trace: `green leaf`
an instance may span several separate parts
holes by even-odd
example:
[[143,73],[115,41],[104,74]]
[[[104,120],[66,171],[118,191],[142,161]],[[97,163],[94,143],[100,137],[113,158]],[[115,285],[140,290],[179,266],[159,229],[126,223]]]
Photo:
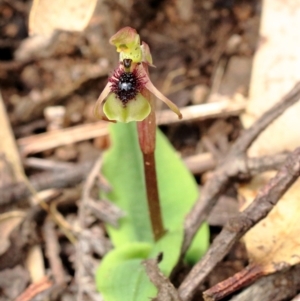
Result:
[[101,293],[106,301],[122,301],[126,295],[126,300],[134,301],[149,300],[157,295],[157,290],[153,284],[149,280],[144,268],[141,264],[143,260],[150,258],[155,258],[159,253],[163,252],[163,259],[159,266],[163,273],[167,276],[169,276],[180,255],[180,248],[182,241],[182,230],[168,233],[153,245],[149,243],[130,243],[115,249],[108,254],[103,260],[96,273],[96,280],[97,288]]
[[[128,215],[121,219],[119,230],[109,226],[107,228],[111,239],[115,247],[121,246],[126,243],[139,241],[152,243],[153,241],[150,222],[148,214],[143,168],[142,157],[141,152],[139,148],[136,127],[136,123],[122,124],[117,123],[110,126],[110,130],[112,146],[104,156],[103,167],[102,172],[113,188],[112,192],[106,196],[121,208]],[[162,211],[165,227],[170,231],[183,227],[184,216],[190,211],[198,196],[198,187],[193,177],[189,172],[173,148],[163,134],[158,129],[157,134],[157,143],[155,155],[156,159],[158,182]],[[196,236],[194,246],[199,253],[196,257],[200,257],[206,249],[208,245],[208,229],[205,225]],[[190,260],[195,260],[195,255]]]
[[115,247],[118,247],[130,242],[153,242],[150,221],[148,215],[142,160],[142,156],[139,147],[137,139],[137,134],[135,128],[135,123],[123,124],[117,123],[110,126],[110,134],[112,145],[110,149],[104,154],[102,172],[113,188],[111,193],[107,195],[108,199],[112,201],[126,213],[126,216],[120,220],[120,227],[116,229],[110,226],[107,226],[108,233]]
[[[191,209],[198,197],[199,191],[198,186],[195,180],[173,148],[166,137],[158,130],[157,133],[157,140],[156,159],[158,179],[158,183],[164,222],[167,228],[171,230],[181,227],[183,228],[184,218]],[[209,231],[208,227],[205,223],[197,233],[186,255],[186,259],[191,263],[194,263],[198,261],[206,251],[209,245]]]
[[179,229],[169,232],[167,232],[159,241],[155,242],[151,252],[148,258],[156,258],[159,253],[163,253],[163,259],[159,265],[160,269],[166,275],[164,276],[169,276],[179,259],[182,241],[183,241],[183,229]]
[[148,300],[156,295],[156,288],[150,282],[141,263],[144,260],[148,257],[152,248],[152,245],[148,243],[129,243],[112,251],[102,260],[101,264],[96,273],[96,282],[97,288],[101,293],[106,301],[137,300]]
[[[191,209],[198,196],[198,187],[193,177],[186,168],[168,141],[158,129],[157,133],[156,162],[160,198],[164,223],[168,231],[158,242],[154,243],[148,214],[142,158],[141,152],[139,148],[136,127],[136,123],[118,124],[110,125],[112,146],[104,157],[102,172],[112,186],[112,192],[105,196],[112,201],[126,213],[125,217],[120,220],[120,225],[119,229],[107,226],[108,233],[116,249],[110,252],[103,260],[97,274],[97,287],[104,297],[105,301],[120,301],[124,299],[136,301],[147,300],[156,295],[156,289],[150,281],[141,265],[142,260],[157,256],[159,252],[163,252],[164,258],[160,265],[161,270],[168,277],[179,258],[183,236],[183,224],[185,216]],[[208,247],[208,228],[205,224],[197,234],[187,256],[189,262],[197,261]]]

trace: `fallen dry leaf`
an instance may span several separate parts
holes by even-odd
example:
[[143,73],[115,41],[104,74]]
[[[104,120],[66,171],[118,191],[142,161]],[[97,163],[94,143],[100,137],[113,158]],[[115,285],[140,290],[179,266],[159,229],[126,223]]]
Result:
[[0,214],[0,255],[4,254],[7,250],[9,248],[10,244],[9,236],[14,229],[21,223],[25,216],[25,212],[21,211],[12,211],[6,213]]
[[[294,265],[300,262],[300,229],[299,216],[300,208],[299,179],[280,200],[278,203],[266,217],[246,233],[243,239],[245,241],[248,254],[251,263],[261,267],[265,274],[271,273],[290,265]],[[249,185],[240,188],[239,192],[247,200],[243,207],[246,208],[251,202],[255,193],[261,186],[261,184],[267,184],[267,179],[266,175],[262,175],[254,179]]]
[[54,30],[58,29],[70,31],[82,31],[88,24],[91,18],[97,3],[97,0],[54,0],[50,1],[46,0],[34,0],[30,13],[29,20],[29,31],[30,35],[37,34],[48,36],[51,35]]
[[31,283],[37,283],[40,281],[44,278],[46,273],[44,263],[43,253],[40,245],[34,245],[33,247],[32,245],[28,251],[27,256],[25,260],[25,265],[30,275]]
[[[260,42],[256,51],[253,66],[248,105],[243,118],[244,125],[248,127],[260,116],[273,105],[294,86],[296,82],[300,80],[299,30],[300,24],[300,6],[298,1],[290,0],[285,1],[277,0],[263,0],[262,15],[260,31]],[[300,121],[299,117],[300,113],[300,103],[297,103],[289,109],[262,133],[250,148],[249,154],[253,156],[262,155],[268,155],[287,150],[293,150],[299,146],[300,136]]]
[[3,98],[0,91],[0,129],[1,127],[0,136],[0,142],[1,140],[0,149],[0,156],[4,157],[7,164],[5,168],[1,162],[0,170],[0,174],[2,173],[1,177],[0,182],[3,186],[3,178],[7,177],[6,173],[8,173],[7,167],[11,172],[11,178],[6,180],[15,181],[23,181],[24,176],[23,175],[24,172],[21,160],[10,123],[7,113]]

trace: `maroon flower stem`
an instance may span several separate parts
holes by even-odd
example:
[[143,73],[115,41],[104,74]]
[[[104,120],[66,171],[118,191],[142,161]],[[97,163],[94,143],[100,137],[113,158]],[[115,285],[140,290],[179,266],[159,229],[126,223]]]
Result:
[[154,152],[153,153],[147,154],[143,153],[144,167],[147,196],[149,213],[151,222],[154,239],[156,241],[160,239],[166,231],[164,229],[161,211],[159,197],[157,182]]
[[144,91],[147,92],[146,98],[147,98],[151,106],[151,112],[148,117],[144,120],[137,123],[137,127],[140,147],[143,154],[144,167],[146,190],[147,193],[148,207],[151,223],[154,239],[156,241],[163,236],[165,232],[160,205],[156,171],[155,158],[154,151],[155,153],[156,135],[156,130],[155,109],[154,96],[148,91]]

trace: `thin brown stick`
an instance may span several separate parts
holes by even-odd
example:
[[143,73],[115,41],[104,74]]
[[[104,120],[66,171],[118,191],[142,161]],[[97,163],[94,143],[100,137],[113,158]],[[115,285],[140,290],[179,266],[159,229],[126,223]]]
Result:
[[89,198],[86,204],[87,209],[100,221],[102,221],[113,226],[114,227],[118,228],[119,226],[119,222],[120,218],[125,216],[125,213],[118,207],[113,203],[109,201],[105,200],[95,200],[91,198]]
[[[242,292],[230,299],[230,301],[253,301],[256,299],[255,297],[259,296],[259,301],[275,301],[290,300],[300,289],[300,266],[296,266],[286,271],[282,271],[271,275],[266,276],[258,280],[254,283],[242,291]],[[296,301],[298,299],[294,299],[290,301]]]
[[42,280],[37,283],[35,283],[29,286],[15,301],[29,301],[31,300],[40,293],[52,287],[53,285],[53,284],[49,279],[49,278],[45,276]]
[[66,282],[66,278],[63,265],[60,256],[60,247],[58,241],[57,235],[55,229],[55,224],[51,218],[50,215],[46,220],[44,225],[43,227],[43,231],[46,249],[46,255],[48,259],[55,282],[55,284],[60,285],[64,285]]
[[81,201],[79,208],[79,220],[80,226],[82,229],[86,228],[85,220],[87,204],[90,197],[90,194],[98,174],[100,173],[100,169],[102,164],[102,156],[99,156],[99,157],[94,164],[87,177],[83,187]]
[[216,118],[232,116],[236,116],[240,114],[245,108],[245,103],[241,102],[237,102],[231,99],[226,99],[228,100],[219,101],[211,103],[202,104],[185,107],[180,109],[183,117],[182,119],[178,119],[178,117],[173,112],[169,110],[165,110],[158,112],[157,117],[157,122],[159,125],[164,124],[171,124],[197,120],[204,120],[210,118]]
[[[91,278],[91,275],[86,271],[87,269],[84,262],[85,256],[84,244],[85,245],[84,239],[83,232],[87,227],[86,221],[87,213],[87,204],[89,200],[92,188],[93,188],[96,179],[99,174],[102,163],[102,156],[99,157],[94,164],[87,177],[83,187],[82,192],[81,201],[79,205],[78,211],[80,230],[78,234],[78,242],[76,246],[76,267],[75,280],[78,286],[77,295],[76,299],[80,301],[84,299],[84,287],[87,279]],[[82,280],[85,279],[85,281]]]
[[55,161],[53,160],[38,158],[30,157],[32,158],[26,158],[23,162],[25,167],[27,168],[31,168],[43,170],[63,170],[68,168],[72,168],[76,165],[74,163],[68,162]]
[[[32,186],[38,191],[51,188],[72,186],[78,183],[85,178],[94,163],[94,161],[77,164],[70,164],[74,167],[70,168],[68,167],[64,169],[55,169],[51,172],[45,172],[35,176],[29,177]],[[240,158],[241,161],[246,160],[246,162],[238,164],[241,168],[243,166],[245,167],[244,171],[240,170],[242,177],[248,176],[252,176],[259,173],[270,170],[275,170],[279,169],[287,157],[288,153],[280,154],[272,156],[267,156],[256,158]],[[0,186],[1,193],[0,196],[0,206],[23,199],[29,196],[30,192],[24,183],[18,183],[17,184],[11,185]],[[192,173],[197,174],[212,170],[216,165],[216,163],[208,152],[203,154],[197,155],[185,158],[184,161],[185,163]],[[65,166],[70,165],[67,162]],[[55,176],[59,174],[58,178]]]
[[89,124],[84,124],[58,130],[54,130],[49,132],[44,133],[30,136],[18,139],[17,142],[20,152],[23,157],[46,150],[52,149],[59,146],[66,145],[98,137],[107,136],[108,132],[107,124],[102,121],[97,122]]
[[158,265],[161,260],[162,253],[158,255],[158,258],[154,258],[148,259],[142,262],[142,263],[145,268],[147,275],[152,283],[157,287],[158,291],[158,293],[154,300],[157,301],[166,301],[170,300],[175,301],[181,301],[180,299],[177,291],[173,285],[170,281],[160,270],[158,266]]
[[217,301],[240,289],[245,286],[249,285],[266,274],[262,266],[255,264],[251,264],[239,272],[212,287],[204,292],[203,295],[205,301]]
[[286,160],[290,152],[285,152],[287,153],[281,153],[270,156],[265,156],[257,158],[248,158],[246,162],[246,165],[250,176],[253,176],[261,173],[266,171],[275,170],[279,170]]
[[[100,121],[89,124],[84,124],[62,129],[30,136],[18,139],[17,142],[20,152],[23,157],[46,150],[65,145],[98,137],[103,137],[108,135],[108,127],[106,122]],[[180,122],[184,122],[192,120],[202,120],[217,117],[222,117],[236,115],[240,114],[243,111],[245,104],[236,104],[231,101],[221,101],[210,104],[206,104],[191,106],[182,109],[183,119],[179,119],[172,111],[168,110],[157,112],[157,124],[170,124]]]
[[[88,173],[92,167],[95,161],[90,161],[82,163],[75,165],[72,169],[68,168],[64,170],[56,170],[52,172],[46,172],[31,176],[29,179],[32,187],[37,191],[39,191],[50,188],[61,188],[76,184],[82,181]],[[18,183],[13,185],[2,187],[0,187],[1,192],[0,195],[0,206],[6,205],[10,203],[19,201],[31,195],[31,192],[28,187],[25,183]]]
[[183,301],[187,301],[191,299],[198,286],[202,283],[207,276],[213,269],[224,257],[235,243],[252,227],[269,213],[274,206],[294,182],[296,181],[300,174],[300,148],[297,148],[287,159],[285,164],[280,170],[258,194],[249,207],[235,218],[229,220],[215,240],[206,254],[194,267],[180,286],[179,289],[179,294]]
[[203,153],[190,156],[183,159],[184,162],[188,169],[194,174],[198,174],[214,169],[216,165],[216,161],[211,154],[207,152],[208,153]]

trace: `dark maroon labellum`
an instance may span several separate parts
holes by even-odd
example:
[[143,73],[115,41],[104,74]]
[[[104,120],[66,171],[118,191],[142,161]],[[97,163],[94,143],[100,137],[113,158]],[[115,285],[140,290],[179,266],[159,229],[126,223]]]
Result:
[[133,72],[127,72],[122,69],[117,69],[109,80],[111,83],[111,91],[120,99],[124,106],[131,100],[136,98],[134,97],[136,97],[138,93],[140,93],[143,88],[145,84],[144,77],[140,75],[136,69],[133,70]]
[[118,88],[116,92],[115,92],[120,100],[124,103],[126,103],[130,100],[135,98],[139,91],[137,89],[137,79],[132,72],[124,72],[120,77],[118,83]]

